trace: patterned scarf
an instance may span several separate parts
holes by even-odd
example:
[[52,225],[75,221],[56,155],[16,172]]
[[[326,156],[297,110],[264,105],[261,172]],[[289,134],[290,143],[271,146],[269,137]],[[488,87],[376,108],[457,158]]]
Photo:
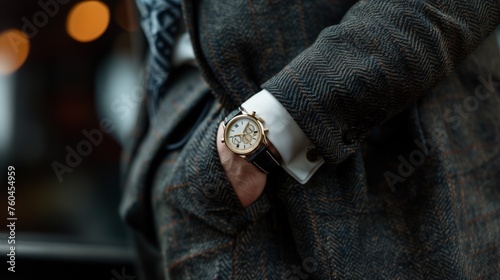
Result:
[[148,107],[151,117],[155,115],[159,100],[166,89],[166,83],[171,70],[171,57],[176,37],[179,30],[179,21],[182,13],[181,6],[181,0],[136,0],[141,16],[141,25],[149,44],[150,56],[147,68],[146,77]]

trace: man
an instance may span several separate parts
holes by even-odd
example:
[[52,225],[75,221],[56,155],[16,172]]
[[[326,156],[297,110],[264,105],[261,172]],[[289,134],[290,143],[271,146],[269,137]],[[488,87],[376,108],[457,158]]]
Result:
[[500,23],[500,4],[498,0],[478,1],[452,0],[378,1],[182,1],[182,13],[196,57],[197,68],[171,65],[171,53],[176,57],[172,38],[177,34],[180,4],[173,1],[138,1],[152,54],[148,96],[136,130],[124,155],[125,190],[121,211],[128,224],[134,229],[145,279],[445,279],[494,278],[498,272],[500,235],[499,169],[500,110],[500,53],[494,37],[488,37]]

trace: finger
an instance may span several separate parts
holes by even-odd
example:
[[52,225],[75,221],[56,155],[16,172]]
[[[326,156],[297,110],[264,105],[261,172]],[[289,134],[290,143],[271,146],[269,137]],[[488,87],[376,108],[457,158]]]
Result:
[[226,146],[221,140],[223,137],[223,128],[221,122],[217,134],[217,147],[222,166],[234,191],[241,203],[243,207],[246,207],[255,201],[263,192],[267,179],[267,175],[260,171],[255,166],[231,151]]

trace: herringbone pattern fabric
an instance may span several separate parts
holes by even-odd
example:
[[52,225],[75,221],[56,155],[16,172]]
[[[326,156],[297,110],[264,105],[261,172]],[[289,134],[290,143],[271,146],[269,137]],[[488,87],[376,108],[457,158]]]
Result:
[[[122,213],[139,237],[139,250],[154,248],[143,262],[154,265],[147,279],[500,279],[500,100],[500,51],[494,37],[486,38],[500,22],[500,2],[496,0],[479,1],[449,0],[382,1],[228,0],[184,0],[183,11],[202,73],[217,101],[186,145],[177,150],[165,152],[162,148],[188,115],[197,113],[195,106],[203,99],[204,89],[188,89],[196,78],[177,81],[160,104],[155,125],[140,122],[137,136],[124,155],[125,188]],[[270,174],[264,194],[248,208],[241,207],[220,165],[215,145],[217,126],[230,110],[260,89],[260,84],[276,96],[328,161],[306,185],[300,185],[283,171]]]

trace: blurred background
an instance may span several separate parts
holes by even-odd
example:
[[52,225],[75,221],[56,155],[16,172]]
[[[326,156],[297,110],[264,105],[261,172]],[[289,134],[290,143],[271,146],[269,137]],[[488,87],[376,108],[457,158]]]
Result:
[[[0,166],[1,170],[0,197],[0,217],[5,226],[0,227],[0,250],[1,254],[0,279],[105,279],[128,280],[137,279],[133,264],[133,255],[127,232],[118,215],[120,194],[119,164],[121,144],[134,123],[140,98],[143,94],[141,77],[145,41],[138,25],[138,17],[133,0],[16,0],[0,1]],[[16,273],[10,273],[6,262],[8,250],[7,166],[15,166],[16,257]]]
[[[0,218],[5,225],[0,228],[0,248],[1,254],[0,279],[134,279],[133,256],[126,230],[118,214],[120,195],[119,175],[120,143],[134,123],[141,93],[141,75],[143,55],[143,36],[139,30],[137,14],[133,0],[83,1],[79,0],[0,1],[0,166],[2,170],[0,196]],[[15,166],[16,263],[16,273],[7,272],[8,235],[7,222],[7,166]]]

